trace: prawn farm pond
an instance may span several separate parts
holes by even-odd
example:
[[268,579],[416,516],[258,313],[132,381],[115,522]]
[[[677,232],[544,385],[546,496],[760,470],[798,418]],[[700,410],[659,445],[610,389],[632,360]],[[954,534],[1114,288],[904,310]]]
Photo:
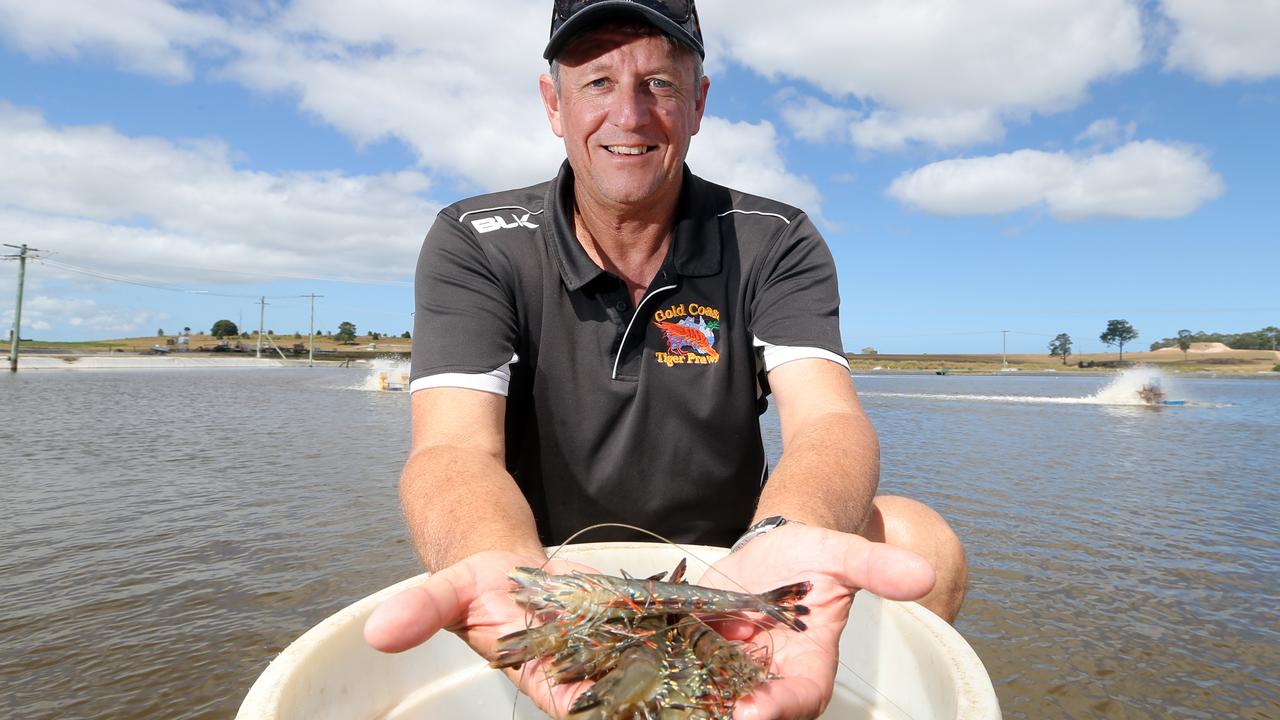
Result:
[[[281,649],[317,622],[359,598],[420,572],[398,506],[397,485],[409,438],[407,394],[378,391],[363,368],[24,371],[0,378],[0,647],[0,714],[16,718],[231,718],[254,680]],[[1127,401],[1133,377],[855,375],[855,384],[882,440],[882,492],[919,498],[947,516],[965,543],[971,567],[969,591],[957,628],[983,659],[1007,718],[1280,717],[1280,628],[1277,624],[1280,502],[1280,382],[1269,378],[1162,378],[1164,392],[1187,405],[1153,407]],[[773,411],[762,418],[773,459],[780,453]]]

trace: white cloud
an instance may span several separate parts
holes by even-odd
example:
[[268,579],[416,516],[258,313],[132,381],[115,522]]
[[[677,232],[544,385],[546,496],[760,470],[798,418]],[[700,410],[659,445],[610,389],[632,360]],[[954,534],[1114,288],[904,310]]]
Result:
[[779,112],[787,126],[796,137],[812,142],[820,143],[835,140],[844,140],[848,137],[850,127],[861,115],[856,111],[831,105],[813,97],[802,96],[793,91],[784,91],[778,98],[780,105]]
[[1165,61],[1169,68],[1185,70],[1207,80],[1218,82],[1235,79],[1260,79],[1280,74],[1280,4],[1274,0],[1233,0],[1226,4],[1201,0],[1162,0],[1161,10],[1177,26]]
[[1103,118],[1093,122],[1075,138],[1076,142],[1088,144],[1098,147],[1113,146],[1132,140],[1136,133],[1136,123],[1132,122],[1122,125],[1116,118]]
[[1076,156],[1061,152],[1026,150],[992,156],[940,161],[901,175],[890,186],[887,193],[904,204],[938,215],[1002,214],[1044,205],[1058,219],[1077,220],[1098,217],[1113,217],[1138,219],[1183,217],[1224,193],[1225,186],[1220,176],[1213,172],[1203,154],[1194,148],[1155,141],[1130,142],[1110,152]]
[[[411,0],[390,0],[372,5],[339,0],[296,0],[278,9],[258,7],[253,17],[232,14],[229,20],[158,0],[128,0],[125,8],[80,0],[47,4],[0,0],[0,18],[10,20],[9,42],[32,54],[58,53],[73,56],[105,49],[117,57],[124,68],[180,79],[188,77],[196,60],[206,62],[215,77],[233,80],[257,91],[295,96],[300,106],[362,144],[392,137],[405,141],[429,173],[454,178],[481,191],[541,182],[553,176],[564,155],[563,144],[550,131],[537,90],[537,78],[547,67],[541,56],[550,11],[546,0],[505,0],[501,3],[424,3]],[[760,157],[750,161],[707,158],[703,166],[742,176],[741,167],[761,166],[769,183],[793,197],[816,198],[811,184],[782,170],[776,135],[771,130],[751,137],[771,143],[751,150]],[[714,131],[693,143],[733,143]],[[723,123],[719,132],[734,135],[746,131]]]
[[464,3],[430,4],[415,2],[394,2],[370,6],[338,0],[298,0],[269,25],[243,35],[237,42],[239,53],[225,67],[223,74],[258,91],[290,93],[307,110],[362,143],[395,136],[414,149],[422,165],[442,174],[458,176],[479,188],[494,189],[543,181],[553,176],[564,155],[562,143],[549,130],[537,88],[538,77],[547,67],[541,57],[542,33],[529,31],[548,22],[548,7],[542,2]]
[[928,142],[939,147],[950,148],[995,141],[1003,138],[1004,126],[998,114],[989,109],[976,109],[965,111],[936,114],[918,114],[881,110],[877,110],[864,119],[854,122],[850,127],[850,135],[855,145],[866,149],[897,150],[916,140]]
[[187,55],[188,49],[218,46],[230,35],[227,23],[217,16],[181,9],[161,0],[59,0],[55,2],[34,2],[30,0],[0,0],[0,35],[20,49],[35,56],[61,56],[75,58],[84,55],[104,55],[112,58],[124,69],[175,80],[191,78],[192,67]]
[[[27,338],[27,330],[48,330],[56,326],[74,328],[89,332],[129,332],[143,329],[152,330],[156,324],[168,319],[168,315],[161,312],[99,304],[91,299],[37,295],[25,301],[23,309],[23,336]],[[28,322],[29,317],[35,321]]]
[[1139,9],[1132,0],[1098,0],[1084,4],[1074,0],[967,0],[809,0],[789,5],[784,13],[767,0],[704,0],[700,7],[704,28],[734,60],[768,77],[807,81],[841,104],[852,99],[869,106],[871,113],[851,127],[853,141],[864,148],[893,149],[912,141],[951,147],[1001,138],[1003,121],[1033,112],[1050,113],[1077,106],[1086,96],[1091,83],[1135,69],[1141,63],[1143,42]]
[[771,123],[730,122],[719,118],[704,118],[701,131],[691,147],[688,162],[693,171],[708,180],[750,193],[769,197],[803,209],[816,218],[821,219],[821,200],[819,190],[807,179],[787,172],[783,158],[777,150],[776,130]]
[[127,137],[109,128],[96,126],[52,127],[37,113],[0,106],[0,232],[3,237],[22,237],[33,246],[60,252],[54,259],[130,275],[173,280],[172,268],[185,267],[178,275],[194,281],[235,280],[200,268],[238,269],[276,276],[333,276],[384,279],[411,274],[419,243],[439,207],[422,198],[428,179],[415,171],[351,177],[334,171],[282,173],[253,172],[236,168],[224,144],[202,140],[185,141]]

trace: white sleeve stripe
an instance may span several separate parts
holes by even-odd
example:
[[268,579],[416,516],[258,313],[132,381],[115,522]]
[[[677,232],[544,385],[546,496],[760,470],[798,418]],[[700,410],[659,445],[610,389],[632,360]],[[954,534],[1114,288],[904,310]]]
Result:
[[508,396],[509,386],[509,380],[498,376],[493,373],[480,374],[470,373],[445,373],[416,379],[410,383],[410,393],[425,389],[450,387],[476,390],[504,396]]
[[508,209],[516,209],[523,210],[532,216],[541,215],[544,211],[540,210],[536,212],[530,210],[522,206],[510,205],[512,206],[502,206],[472,210],[464,213],[459,216],[458,221],[460,222],[470,215],[485,212],[491,212]]
[[821,348],[802,346],[784,346],[774,345],[753,336],[753,346],[763,348],[764,370],[768,372],[783,364],[797,360],[806,359],[824,359],[838,364],[849,370],[848,361],[846,357]]
[[423,389],[448,387],[478,390],[504,396],[508,396],[511,373],[509,368],[520,359],[514,354],[507,364],[486,373],[440,373],[415,379],[410,384],[410,393]]
[[718,215],[719,218],[732,213],[751,215],[768,216],[775,217],[783,221],[785,224],[790,225],[791,221],[784,216],[777,213],[758,211],[741,210],[737,209],[731,209]]

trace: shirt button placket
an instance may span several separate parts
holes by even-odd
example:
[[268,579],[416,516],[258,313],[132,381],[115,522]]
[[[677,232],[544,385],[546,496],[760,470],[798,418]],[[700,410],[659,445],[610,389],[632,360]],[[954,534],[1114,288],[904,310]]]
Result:
[[612,345],[612,353],[615,357],[621,350],[621,343],[623,339],[628,318],[626,316],[628,305],[624,297],[619,294],[621,290],[614,292],[610,292],[600,296],[607,313],[615,326],[615,333]]
[[619,287],[604,299],[615,322],[614,358],[619,375],[629,375],[633,373],[622,372],[627,367],[629,358],[624,343],[628,342],[636,343],[634,339],[629,340],[626,335],[627,326],[633,321],[631,304],[626,295],[627,291],[626,287],[619,280]]

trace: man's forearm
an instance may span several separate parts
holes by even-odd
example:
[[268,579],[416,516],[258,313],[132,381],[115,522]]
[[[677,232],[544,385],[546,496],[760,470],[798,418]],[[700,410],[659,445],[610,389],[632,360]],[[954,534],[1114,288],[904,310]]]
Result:
[[400,491],[405,514],[418,553],[429,570],[437,571],[475,553],[487,550],[507,550],[536,557],[544,555],[530,507],[504,466],[487,454],[470,449],[450,446],[436,446],[422,449],[411,455],[402,474]]
[[861,410],[851,413],[829,413],[813,418],[795,432],[785,445],[783,454],[763,490],[753,521],[776,515],[818,526],[854,533],[861,532],[869,518],[879,476],[879,444],[874,428]]

